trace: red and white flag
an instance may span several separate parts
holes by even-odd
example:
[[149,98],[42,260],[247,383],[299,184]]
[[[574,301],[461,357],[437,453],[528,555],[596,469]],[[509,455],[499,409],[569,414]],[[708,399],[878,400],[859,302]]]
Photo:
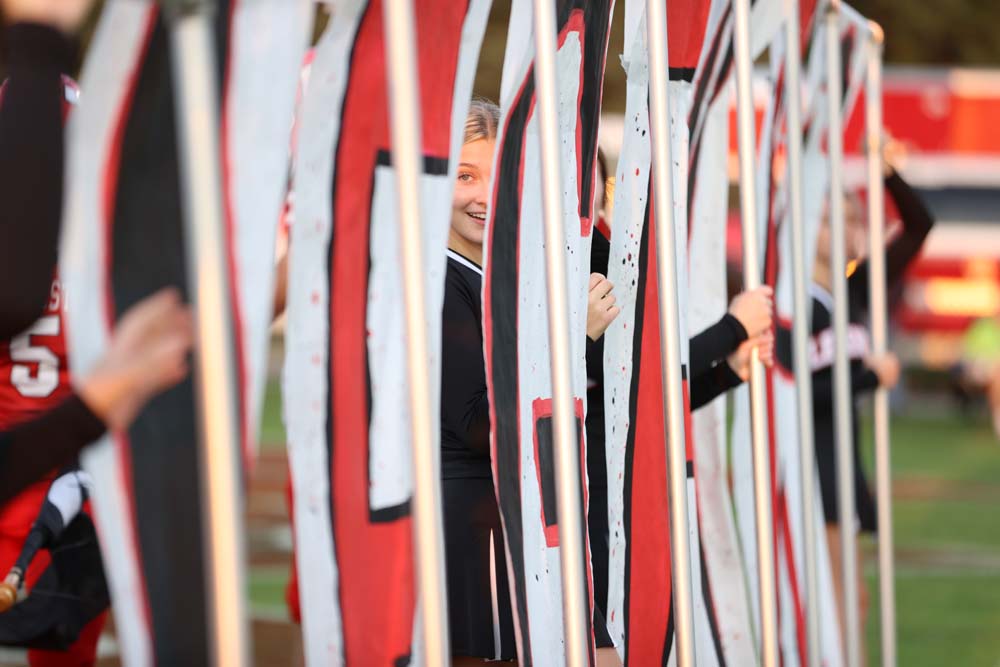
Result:
[[[520,665],[545,665],[564,661],[564,638],[552,425],[552,384],[550,367],[541,183],[541,165],[534,71],[532,7],[529,0],[513,1],[501,93],[502,114],[487,234],[483,307],[487,378],[491,410],[493,471],[505,537]],[[569,294],[572,382],[580,449],[582,505],[586,509],[586,459],[584,425],[586,386],[585,349],[591,238],[596,216],[593,210],[594,175],[601,96],[613,0],[565,0],[557,3],[558,54],[556,60],[566,260]],[[590,582],[589,557],[585,565]]]
[[[291,231],[284,395],[294,493],[296,560],[306,656],[308,665],[419,664],[412,520],[412,446],[405,353],[406,347],[396,175],[392,163],[382,1],[340,0],[331,3],[332,17],[314,55],[299,122],[294,183],[294,220]],[[439,404],[441,328],[451,196],[475,68],[490,7],[490,0],[416,0],[415,7],[422,141],[421,210],[425,298],[432,406]],[[432,412],[433,432],[438,433],[438,411]]]
[[[615,639],[620,639],[627,664],[662,664],[675,661],[670,571],[662,565],[670,562],[669,525],[661,377],[654,217],[651,202],[645,2],[626,3],[626,52],[623,59],[629,81],[623,147],[617,170],[610,277],[616,288],[623,315],[608,329],[605,356],[605,404],[608,438],[607,453],[611,538],[611,582],[608,617]],[[734,54],[732,9],[729,0],[667,2],[675,233],[678,240],[676,263],[681,330],[686,339],[718,320],[725,310],[724,228],[727,216],[726,113]],[[700,664],[744,664],[756,660],[742,567],[730,507],[722,432],[724,402],[717,402],[685,425],[688,466],[688,498],[696,652]],[[769,14],[775,2],[755,2],[752,16],[757,36],[773,33]],[[688,390],[689,349],[682,345],[682,376]]]
[[[148,0],[111,0],[106,3],[82,75],[80,104],[70,121],[66,212],[60,271],[68,293],[69,347],[73,374],[82,375],[103,355],[115,320],[132,304],[167,284],[188,291],[174,93],[168,33],[156,3]],[[83,465],[94,478],[93,502],[124,661],[131,665],[204,663],[208,660],[210,645],[202,527],[204,512],[192,380],[188,380],[150,403],[126,434],[106,437],[83,455]],[[232,287],[232,310],[219,316],[232,319],[239,377],[239,404],[245,458],[251,461],[262,394],[271,306],[273,247],[287,169],[287,133],[290,126],[298,68],[308,40],[312,6],[305,0],[231,0],[220,4],[217,16],[217,61],[220,67],[221,130],[228,268]]]

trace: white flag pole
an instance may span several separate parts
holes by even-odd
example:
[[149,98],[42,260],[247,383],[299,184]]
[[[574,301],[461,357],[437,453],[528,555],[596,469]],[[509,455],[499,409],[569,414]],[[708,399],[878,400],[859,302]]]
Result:
[[[760,604],[762,663],[765,667],[775,667],[779,665],[774,540],[769,448],[767,437],[765,379],[763,366],[755,349],[751,361],[750,387],[751,433],[752,444],[756,535]],[[749,28],[749,0],[733,0],[739,158],[740,191],[742,226],[744,288],[748,290],[760,287],[762,280],[759,250],[755,195],[755,140]]]
[[825,17],[828,102],[828,140],[830,160],[830,187],[829,216],[831,236],[833,319],[836,352],[833,369],[835,433],[837,454],[838,514],[842,566],[843,616],[846,664],[850,667],[859,667],[861,658],[857,551],[853,437],[852,428],[852,400],[850,386],[850,369],[847,351],[848,303],[846,268],[846,252],[843,169],[842,74],[840,34],[840,0],[831,0]]
[[251,664],[246,623],[245,588],[245,544],[243,530],[243,483],[234,332],[225,242],[219,128],[219,88],[217,78],[214,23],[215,3],[211,0],[166,0],[171,45],[184,213],[188,281],[195,308],[197,343],[195,350],[195,372],[204,519],[203,531],[211,663],[217,667]]
[[655,205],[655,223],[661,365],[664,419],[666,427],[667,469],[674,613],[677,642],[677,667],[690,667],[696,664],[695,656],[688,513],[687,504],[687,469],[682,376],[681,371],[681,335],[679,317],[675,227],[674,223],[668,80],[669,76],[666,3],[661,0],[647,0],[647,42],[649,58],[649,113],[652,147],[653,201]]
[[[888,348],[887,303],[885,265],[885,217],[881,146],[882,126],[882,63],[884,34],[878,23],[870,22],[871,33],[866,78],[866,115],[869,191],[869,266],[870,310],[873,350],[876,355],[885,354]],[[876,481],[878,516],[878,543],[882,666],[896,667],[896,629],[890,452],[890,435],[888,390],[880,387],[876,390],[874,398],[874,436],[876,459]]]
[[802,523],[805,569],[807,666],[820,667],[819,602],[815,494],[816,472],[812,399],[812,370],[809,364],[810,301],[807,295],[806,255],[807,251],[803,218],[802,157],[801,39],[799,0],[786,0],[786,56],[787,148],[793,271],[793,354],[797,404],[800,463],[799,475],[802,492]]
[[534,73],[540,134],[548,309],[549,341],[553,398],[552,409],[557,501],[557,517],[559,534],[566,660],[568,667],[584,667],[590,664],[590,609],[586,575],[587,560],[584,545],[580,455],[572,392],[570,321],[565,254],[565,235],[562,200],[563,184],[560,165],[556,59],[556,37],[555,4],[549,0],[533,0],[535,49]]
[[407,375],[412,426],[414,491],[414,533],[413,537],[418,596],[424,647],[424,665],[443,667],[451,662],[448,627],[439,450],[433,427],[426,327],[427,315],[424,300],[424,274],[422,240],[420,176],[422,157],[419,82],[416,66],[416,43],[412,0],[385,0],[383,8],[391,118],[392,160],[397,175],[399,228],[401,243],[407,350]]

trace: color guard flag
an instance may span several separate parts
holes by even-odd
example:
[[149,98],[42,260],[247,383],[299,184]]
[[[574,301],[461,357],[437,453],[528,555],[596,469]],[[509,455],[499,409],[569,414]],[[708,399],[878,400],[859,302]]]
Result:
[[[300,120],[293,192],[284,391],[294,493],[297,568],[307,664],[313,665],[409,665],[419,661],[411,506],[413,492],[411,442],[396,176],[392,163],[382,4],[381,0],[339,0],[331,2],[332,18],[315,52]],[[423,159],[421,210],[432,405],[439,405],[441,330],[451,196],[478,54],[490,7],[490,0],[415,0]],[[433,433],[439,433],[438,412],[432,413]]]
[[[69,347],[73,374],[83,375],[102,355],[117,317],[140,299],[169,284],[187,289],[174,92],[167,28],[156,4],[148,0],[109,0],[106,4],[83,71],[81,103],[69,122],[68,188],[60,272],[68,291]],[[112,597],[123,660],[130,665],[205,663],[209,658],[202,521],[204,511],[191,379],[151,402],[126,434],[107,437],[86,452],[81,462],[93,478],[93,505]],[[274,236],[286,180],[287,142],[299,65],[307,43],[312,7],[306,0],[231,0],[219,3],[216,21],[221,110],[220,120],[229,275],[232,286],[232,312],[218,314],[234,320],[244,455],[251,460],[262,394],[271,306]]]
[[[626,117],[622,151],[617,168],[609,277],[615,285],[622,313],[606,334],[604,368],[610,541],[608,617],[611,632],[627,665],[675,664],[669,509],[661,364],[654,205],[651,187],[651,143],[648,106],[649,70],[645,1],[626,0],[624,65],[627,78]],[[697,0],[667,3],[668,43],[674,226],[678,245],[676,260],[681,331],[686,331],[687,293],[687,249],[682,241],[687,237],[688,129],[686,120],[692,104],[692,85],[709,17],[709,2]],[[712,604],[712,587],[702,559],[690,424],[686,424],[687,481],[696,653],[700,662],[724,664],[718,637],[718,624]],[[685,341],[681,355],[685,400],[687,405],[689,350]]]
[[[548,328],[539,131],[536,111],[532,9],[530,0],[513,1],[501,91],[502,114],[487,234],[483,307],[487,378],[491,412],[493,474],[506,541],[509,576],[520,665],[545,665],[564,660],[564,639],[552,424],[552,390]],[[558,50],[556,58],[566,260],[569,294],[572,382],[580,449],[582,506],[587,507],[584,429],[586,386],[585,349],[591,238],[596,215],[593,209],[594,170],[605,61],[613,2],[609,0],[561,0],[556,4]],[[585,569],[590,583],[589,557]]]

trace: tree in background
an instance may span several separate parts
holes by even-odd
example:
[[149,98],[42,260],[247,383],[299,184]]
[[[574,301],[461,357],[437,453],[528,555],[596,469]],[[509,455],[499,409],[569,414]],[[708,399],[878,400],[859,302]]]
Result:
[[998,67],[1000,63],[1000,41],[996,37],[996,29],[1000,24],[1000,3],[995,0],[935,0],[931,2],[914,2],[906,0],[856,0],[852,3],[858,11],[881,24],[886,32],[886,62],[892,64],[907,64]]

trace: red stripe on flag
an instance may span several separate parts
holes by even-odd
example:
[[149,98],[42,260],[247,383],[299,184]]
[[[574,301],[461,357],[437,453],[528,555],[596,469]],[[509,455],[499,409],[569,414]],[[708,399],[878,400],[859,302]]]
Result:
[[228,22],[229,37],[223,82],[221,107],[222,111],[220,141],[224,207],[224,225],[226,240],[226,265],[229,281],[229,295],[233,320],[233,341],[236,352],[235,356],[238,388],[238,410],[240,426],[240,438],[245,477],[253,471],[256,459],[253,454],[252,431],[247,406],[250,399],[247,382],[248,370],[243,334],[244,319],[240,293],[239,249],[236,240],[237,235],[235,215],[232,171],[230,159],[230,86],[232,77],[235,30],[235,17],[241,0],[230,0]]
[[[796,623],[796,633],[799,651],[799,658],[800,667],[807,667],[807,651],[805,619],[801,594],[797,573],[797,569],[789,524],[788,510],[785,493],[781,491],[778,498],[778,506],[780,521],[783,528],[782,533],[782,539],[785,555],[786,565],[793,601],[793,611]],[[810,516],[805,520],[812,520]]]
[[639,374],[632,472],[631,503],[631,530],[628,536],[630,561],[628,565],[630,578],[626,583],[629,593],[629,622],[626,651],[631,665],[659,665],[663,659],[670,626],[672,586],[671,574],[672,566],[664,438],[663,388],[660,368],[660,332],[656,277],[657,265],[652,196],[649,205],[647,260],[647,280],[643,300],[644,324],[641,336],[641,359],[639,368],[632,370]]

